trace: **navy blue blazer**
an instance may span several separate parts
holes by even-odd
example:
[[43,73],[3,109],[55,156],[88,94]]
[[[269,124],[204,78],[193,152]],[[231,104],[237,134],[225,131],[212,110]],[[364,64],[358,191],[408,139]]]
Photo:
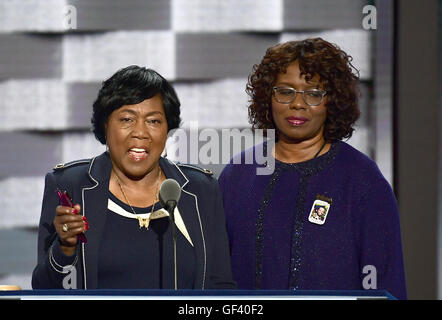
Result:
[[[97,264],[98,252],[107,214],[108,189],[112,165],[108,152],[106,152],[94,158],[76,161],[55,167],[53,172],[47,174],[45,180],[45,187],[38,236],[38,260],[32,276],[32,285],[33,289],[56,288],[63,288],[63,282],[67,275],[65,266],[74,265],[75,271],[76,288],[81,289],[93,289],[97,287]],[[188,165],[178,164],[161,157],[159,164],[167,178],[175,179],[181,187],[181,196],[178,204],[178,208],[194,245],[196,256],[196,274],[194,284],[194,289],[234,289],[236,286],[232,279],[229,249],[222,199],[217,180],[213,177],[209,171]],[[63,255],[53,223],[56,208],[60,201],[55,191],[57,187],[67,191],[71,196],[74,202],[81,204],[81,214],[87,218],[91,228],[86,234],[88,240],[86,244],[78,244],[76,254],[72,256]]]

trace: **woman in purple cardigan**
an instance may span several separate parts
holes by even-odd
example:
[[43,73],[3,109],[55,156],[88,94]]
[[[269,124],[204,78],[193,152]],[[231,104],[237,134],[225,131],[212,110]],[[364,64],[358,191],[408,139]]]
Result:
[[[219,179],[224,198],[224,204],[231,247],[233,275],[240,289],[285,289],[332,290],[385,289],[398,299],[406,299],[406,292],[398,209],[395,197],[390,186],[375,163],[371,159],[341,140],[352,136],[354,125],[359,116],[358,103],[358,77],[348,55],[337,47],[319,38],[285,43],[269,48],[259,65],[255,65],[246,90],[251,98],[249,117],[254,128],[276,130],[276,144],[263,143],[238,155],[224,169]],[[271,175],[257,175],[258,161],[247,165],[248,156],[268,153],[275,159],[275,167]]]

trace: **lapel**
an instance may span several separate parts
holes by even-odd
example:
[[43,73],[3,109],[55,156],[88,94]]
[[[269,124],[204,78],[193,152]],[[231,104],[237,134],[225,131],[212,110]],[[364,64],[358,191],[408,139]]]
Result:
[[[108,197],[109,183],[112,165],[109,155],[106,152],[92,159],[87,174],[90,181],[89,185],[82,188],[82,205],[83,215],[87,217],[91,229],[86,233],[87,243],[82,245],[82,255],[83,277],[84,289],[93,289],[97,287],[98,255],[107,214],[106,215]],[[198,197],[188,189],[189,179],[183,172],[178,165],[168,159],[160,158],[159,164],[164,173],[167,178],[175,179],[180,186],[182,191],[178,206],[179,211],[194,245],[196,260],[196,273],[194,285],[195,289],[200,289],[204,288],[206,271],[206,248],[203,229],[198,204]]]
[[175,179],[181,187],[181,195],[177,205],[182,218],[194,245],[194,247],[196,258],[196,274],[194,284],[194,289],[203,289],[205,284],[206,264],[206,248],[202,223],[198,205],[198,196],[191,192],[189,186],[190,181],[188,178],[178,165],[168,159],[160,158],[160,166],[165,174],[166,178]]
[[83,274],[84,289],[97,288],[97,274],[98,252],[101,242],[103,230],[105,224],[109,184],[111,169],[111,161],[109,156],[106,152],[92,159],[91,163],[88,170],[88,177],[93,184],[82,188],[82,203],[83,215],[87,217],[89,223],[92,228],[86,234],[87,240],[87,244],[82,244]]

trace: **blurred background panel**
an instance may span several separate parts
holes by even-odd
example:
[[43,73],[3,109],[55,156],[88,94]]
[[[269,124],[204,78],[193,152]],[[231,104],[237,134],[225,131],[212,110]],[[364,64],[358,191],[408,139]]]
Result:
[[202,0],[172,0],[172,29],[178,32],[230,32],[249,31],[258,32],[281,31],[284,23],[283,17],[284,5],[287,1],[277,0],[272,1],[262,0],[244,0],[240,1],[232,0],[214,0],[210,1]]
[[98,33],[74,33],[68,34],[63,37],[62,46],[63,50],[62,55],[62,80],[69,82],[85,82],[102,81],[110,76],[119,69],[129,65],[144,65],[156,70],[165,77],[169,79],[174,79],[175,75],[175,34],[170,31],[140,31],[113,31]]
[[[1,179],[20,176],[35,176],[39,177],[45,174],[51,166],[52,163],[60,163],[62,159],[61,133],[46,132],[16,131],[5,131],[0,133],[0,147],[1,149],[0,174]],[[8,199],[2,195],[0,201],[5,201]],[[36,212],[39,208],[30,208],[29,210]]]
[[[62,37],[58,35],[26,34],[16,33],[0,33],[0,79],[22,79],[45,78],[52,78],[59,79],[62,73],[61,69],[62,55]],[[4,30],[0,29],[0,32]]]
[[90,31],[127,30],[166,30],[171,28],[171,0],[125,0],[124,2],[116,0],[90,0],[86,1],[82,0],[3,0],[0,4],[0,30],[8,32],[18,31],[31,32],[63,32],[70,29],[69,25],[74,25],[73,31]]
[[374,4],[374,1],[356,0],[316,0],[312,1],[296,0],[284,1],[283,12],[284,24],[284,29],[293,30],[342,29],[361,28],[361,18],[362,8],[366,5]]
[[0,30],[4,32],[49,32],[56,32],[64,30],[64,17],[69,8],[67,8],[68,4],[68,1],[60,0],[49,0],[45,1],[37,0],[4,0],[0,2]]
[[176,68],[178,80],[193,79],[203,79],[234,78],[239,77],[246,78],[250,72],[253,63],[259,63],[265,51],[268,47],[278,43],[278,36],[274,34],[232,33],[210,33],[203,32],[199,33],[179,33],[176,37]]
[[[134,64],[154,69],[172,82],[182,103],[182,135],[171,135],[167,145],[173,150],[178,144],[186,153],[186,160],[210,169],[218,176],[225,164],[221,154],[214,163],[191,157],[191,130],[196,128],[208,138],[197,142],[200,152],[208,142],[221,146],[223,130],[236,129],[250,137],[247,108],[249,98],[245,91],[247,80],[254,65],[260,62],[267,48],[278,43],[310,37],[321,37],[336,44],[353,57],[353,63],[360,75],[361,96],[360,101],[361,116],[357,123],[354,135],[348,142],[376,161],[387,180],[396,188],[394,159],[395,85],[395,15],[397,11],[397,0],[370,1],[366,0],[210,0],[126,0],[0,0],[0,194],[0,255],[8,258],[0,259],[0,284],[13,283],[29,289],[32,270],[36,262],[36,238],[45,176],[56,164],[91,157],[104,151],[105,147],[96,140],[91,132],[91,109],[102,82],[119,69]],[[374,29],[363,28],[366,7],[375,9]],[[233,150],[231,146],[219,151],[233,157]],[[174,152],[169,152],[169,157],[174,159]]]
[[171,27],[171,12],[170,8],[171,0],[127,0],[123,1],[109,0],[104,3],[102,0],[70,0],[66,3],[76,9],[77,25],[77,31],[98,31],[121,30],[169,30]]

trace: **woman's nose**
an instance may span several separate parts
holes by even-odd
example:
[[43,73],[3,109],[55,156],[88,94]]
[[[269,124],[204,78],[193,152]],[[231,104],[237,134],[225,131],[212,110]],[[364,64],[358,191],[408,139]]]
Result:
[[302,109],[307,107],[303,99],[302,93],[296,93],[295,99],[294,100],[289,106],[290,109]]
[[141,120],[137,120],[133,130],[132,133],[133,137],[141,139],[150,139],[151,137],[149,132],[148,127],[145,122]]

